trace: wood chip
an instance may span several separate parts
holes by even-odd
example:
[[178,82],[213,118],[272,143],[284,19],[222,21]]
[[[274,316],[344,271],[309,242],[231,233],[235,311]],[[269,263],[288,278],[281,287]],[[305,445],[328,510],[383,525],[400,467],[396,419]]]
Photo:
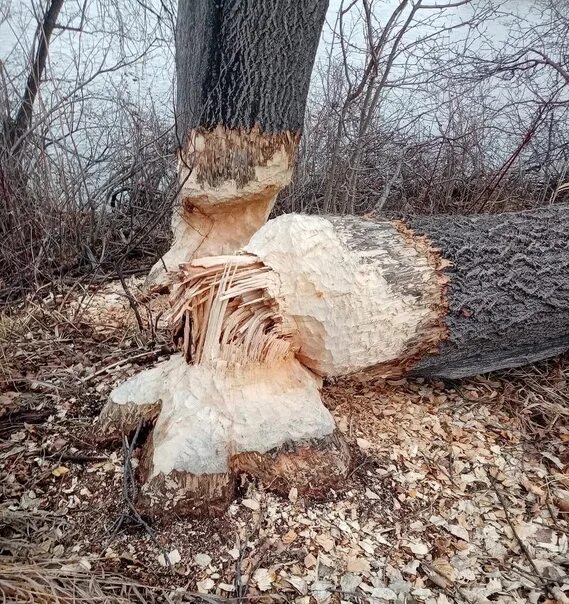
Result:
[[282,542],[286,545],[293,543],[297,538],[298,537],[297,533],[293,530],[291,528],[282,538]]
[[215,584],[213,580],[209,578],[207,578],[202,581],[198,581],[196,584],[198,592],[201,593],[207,593],[212,590],[215,586]]
[[211,563],[212,559],[208,554],[200,553],[199,553],[194,556],[194,560],[199,567],[206,568]]
[[459,525],[446,525],[446,530],[453,535],[467,542],[470,540],[469,534],[467,530]]
[[369,573],[371,569],[370,563],[367,559],[360,557],[352,556],[347,559],[347,563],[346,567],[348,572],[358,574],[365,573]]
[[241,502],[244,507],[246,507],[254,511],[256,511],[260,509],[260,505],[258,501],[257,500],[249,499],[245,499]]
[[167,554],[169,564],[165,556],[162,552],[157,558],[158,561],[161,566],[166,567],[170,565],[174,565],[178,564],[181,560],[181,556],[178,550],[176,548]]

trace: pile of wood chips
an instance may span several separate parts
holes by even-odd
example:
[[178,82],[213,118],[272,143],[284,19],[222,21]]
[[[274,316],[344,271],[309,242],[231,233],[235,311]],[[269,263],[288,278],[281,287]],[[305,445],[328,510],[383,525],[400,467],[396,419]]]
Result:
[[[10,602],[10,589],[30,590],[14,576],[31,577],[36,590],[53,584],[53,569],[81,585],[76,601],[138,602],[144,583],[159,601],[272,599],[307,604],[335,602],[532,602],[568,602],[569,436],[569,362],[567,358],[482,377],[445,383],[418,379],[370,382],[341,379],[327,385],[322,394],[354,452],[355,466],[344,486],[321,501],[304,500],[293,489],[285,499],[244,478],[236,500],[222,518],[202,520],[178,518],[152,523],[123,522],[118,533],[112,531],[125,508],[123,446],[104,448],[94,440],[93,423],[112,386],[171,353],[158,306],[138,307],[146,331],[140,333],[129,296],[114,285],[87,299],[71,292],[63,306],[57,301],[1,317],[0,472],[0,590]],[[121,597],[114,578],[108,592],[100,577],[121,576],[128,587]],[[47,579],[37,569],[51,569]],[[33,566],[19,574],[23,563]],[[88,576],[94,588],[90,597]]]

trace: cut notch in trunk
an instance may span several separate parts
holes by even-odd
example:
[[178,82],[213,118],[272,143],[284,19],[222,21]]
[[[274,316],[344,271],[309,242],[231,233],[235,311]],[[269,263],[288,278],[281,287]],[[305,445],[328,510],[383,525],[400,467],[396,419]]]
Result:
[[221,361],[229,365],[242,365],[250,363],[270,363],[285,358],[293,352],[291,327],[287,323],[270,291],[274,287],[276,275],[254,255],[236,255],[201,259],[181,266],[171,300],[172,307],[171,320],[174,342],[182,351],[188,363],[198,364],[216,361]]

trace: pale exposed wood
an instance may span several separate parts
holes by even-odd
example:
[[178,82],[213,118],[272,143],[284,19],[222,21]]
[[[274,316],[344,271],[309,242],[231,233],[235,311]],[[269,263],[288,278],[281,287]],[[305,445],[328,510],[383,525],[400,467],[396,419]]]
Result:
[[172,511],[202,514],[209,500],[213,510],[221,509],[231,500],[235,475],[245,471],[271,483],[274,488],[297,487],[300,492],[316,492],[322,484],[329,485],[345,476],[349,467],[349,452],[335,431],[334,420],[319,398],[321,380],[291,356],[261,363],[241,358],[236,364],[218,357],[190,366],[181,354],[132,377],[113,391],[101,415],[105,435],[127,432],[143,420],[148,426],[151,416],[155,422],[149,439],[144,446],[144,462],[141,466],[141,475],[144,485],[141,491],[141,504],[155,515]]
[[180,189],[172,218],[173,246],[150,272],[147,284],[155,289],[163,289],[169,286],[165,271],[178,269],[179,264],[196,257],[231,253],[243,246],[268,217],[278,193],[290,180],[301,131],[311,71],[328,2],[324,0],[265,0],[261,2],[235,2],[228,0],[180,0],[179,5],[176,38],[177,97],[176,118],[178,148],[178,173]]
[[[440,267],[440,258],[421,241],[402,236],[397,226],[388,221],[375,222],[353,217],[328,217],[285,215],[273,220],[254,235],[244,250],[255,255],[276,274],[278,285],[272,290],[282,315],[293,324],[293,341],[298,351],[297,358],[320,375],[331,376],[344,375],[375,366],[378,375],[391,375],[394,370],[393,361],[397,359],[413,359],[435,349],[447,333],[441,319],[445,311],[444,291],[446,278]],[[399,372],[404,371],[401,362],[397,362]]]
[[[522,364],[555,355],[569,349],[569,207],[559,206],[530,212],[478,217],[437,217],[404,223],[348,217],[334,218],[288,215],[273,220],[253,236],[242,259],[265,281],[263,295],[258,295],[252,308],[261,317],[276,317],[299,360],[320,375],[339,375],[366,370],[385,377],[411,371],[444,377],[458,377]],[[226,259],[220,259],[216,270],[215,259],[209,259],[207,280],[215,280],[227,270]],[[195,321],[197,331],[210,330],[206,314]],[[182,286],[177,295],[192,298],[193,292]],[[230,348],[233,336],[229,333],[221,346]],[[242,327],[249,330],[256,324],[249,319]],[[229,306],[226,321],[235,306]],[[228,290],[230,296],[240,292]]]
[[[220,359],[231,364],[246,363],[268,363],[286,358],[291,352],[291,334],[268,291],[272,275],[269,269],[252,256],[223,257],[223,263],[205,270],[198,270],[187,264],[180,272],[171,297],[171,322],[174,342],[179,345],[186,359],[198,363],[213,359]],[[193,325],[193,338],[188,338],[188,322]]]

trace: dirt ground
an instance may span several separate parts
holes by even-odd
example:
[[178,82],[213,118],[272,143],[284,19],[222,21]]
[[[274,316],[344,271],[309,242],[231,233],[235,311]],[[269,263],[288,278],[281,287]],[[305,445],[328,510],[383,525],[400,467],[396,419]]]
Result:
[[[159,589],[161,601],[190,601],[202,595],[208,603],[223,598],[239,601],[254,599],[324,604],[328,602],[569,602],[569,424],[569,359],[557,359],[534,366],[461,381],[426,381],[421,379],[335,381],[324,386],[323,397],[350,445],[355,462],[349,479],[323,500],[305,500],[292,491],[286,499],[266,491],[261,484],[243,478],[235,501],[221,518],[199,520],[173,517],[156,521],[133,517],[124,494],[123,448],[97,445],[96,418],[111,388],[126,377],[172,354],[162,316],[162,302],[133,303],[139,283],[131,280],[126,293],[118,283],[97,289],[78,285],[0,315],[0,587],[7,601],[16,601],[13,583],[27,565],[92,577],[115,576]],[[129,598],[107,602],[147,601]]]

